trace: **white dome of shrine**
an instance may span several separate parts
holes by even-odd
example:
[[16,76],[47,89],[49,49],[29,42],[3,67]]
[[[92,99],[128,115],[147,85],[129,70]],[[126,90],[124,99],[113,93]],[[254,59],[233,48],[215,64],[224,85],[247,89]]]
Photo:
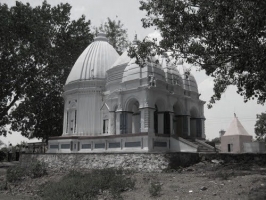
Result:
[[147,62],[145,66],[144,67],[140,67],[139,65],[135,63],[135,59],[131,59],[129,63],[127,65],[124,71],[123,76],[122,82],[125,82],[134,80],[138,80],[140,79],[149,77],[149,75],[153,75],[156,80],[160,80],[165,81],[165,76],[164,72],[161,67],[160,64],[155,64],[156,58],[152,57],[154,58],[151,58],[151,62]]
[[66,84],[70,83],[71,82],[84,80],[95,79],[104,79],[106,75],[106,71],[111,68],[111,67],[117,59],[119,55],[113,47],[109,44],[105,34],[103,33],[99,33],[97,37],[93,40],[95,41],[89,45],[83,52],[79,57],[75,63],[67,79]]
[[171,60],[167,60],[167,57],[163,55],[162,55],[159,61],[160,65],[161,64],[163,71],[164,69],[166,81],[170,84],[183,86],[182,76],[180,74],[176,67],[174,62]]
[[122,54],[115,62],[112,66],[112,68],[117,67],[115,66],[120,66],[126,64],[128,64],[129,63],[131,59],[128,55],[128,54],[127,50],[122,53]]
[[183,65],[182,66],[178,66],[178,69],[181,74],[183,81],[183,89],[189,91],[195,92],[198,93],[198,88],[197,83],[195,77],[191,74],[193,73],[189,73],[189,75],[187,75],[185,74],[186,70]]

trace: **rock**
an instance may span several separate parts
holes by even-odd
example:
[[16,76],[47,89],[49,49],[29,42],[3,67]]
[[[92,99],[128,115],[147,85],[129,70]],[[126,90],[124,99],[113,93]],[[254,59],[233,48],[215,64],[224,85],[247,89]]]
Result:
[[203,186],[203,188],[202,186],[200,190],[203,191],[207,190],[207,187]]
[[190,168],[189,168],[185,171],[194,171],[194,169]]
[[192,193],[193,191],[194,190],[189,190],[189,193]]
[[217,196],[217,194],[215,193],[213,193],[213,196]]
[[223,162],[225,161],[221,160],[214,159],[210,161],[213,163],[218,164],[224,163]]

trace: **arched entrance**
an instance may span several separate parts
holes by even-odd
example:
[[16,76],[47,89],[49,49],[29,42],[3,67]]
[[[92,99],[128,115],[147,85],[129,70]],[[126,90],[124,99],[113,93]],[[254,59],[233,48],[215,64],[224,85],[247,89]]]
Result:
[[158,99],[160,100],[157,100],[154,106],[154,132],[160,134],[170,134],[170,113],[169,111],[165,111],[165,103],[162,99]]
[[180,137],[184,137],[184,138],[188,137],[188,116],[184,115],[183,113],[182,104],[180,102],[176,102],[173,107],[174,114],[173,123],[174,134]]
[[200,117],[199,119],[199,114],[197,109],[194,106],[190,111],[190,136],[193,137],[201,138],[202,136],[202,121]]
[[126,106],[126,107],[125,111],[122,111],[120,115],[120,132],[121,134],[134,133],[139,133],[140,131],[140,117],[139,102],[134,98],[133,98],[129,100]]

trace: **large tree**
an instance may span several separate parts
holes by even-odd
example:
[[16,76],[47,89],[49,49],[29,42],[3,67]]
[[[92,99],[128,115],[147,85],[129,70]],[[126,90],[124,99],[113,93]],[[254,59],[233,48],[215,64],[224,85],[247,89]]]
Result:
[[124,28],[124,24],[119,20],[112,20],[109,18],[107,18],[107,22],[103,23],[98,27],[94,27],[96,36],[98,32],[104,32],[109,42],[120,55],[124,52],[129,45],[128,37],[126,28]]
[[266,113],[262,113],[257,115],[257,120],[255,126],[255,130],[256,138],[259,140],[264,140],[266,143]]
[[63,86],[70,71],[76,60],[80,54],[92,41],[93,37],[89,29],[90,21],[87,21],[83,15],[77,20],[70,21],[70,14],[71,6],[68,4],[60,4],[53,7],[45,1],[40,6],[32,7],[28,3],[26,4],[17,1],[15,6],[9,8],[6,4],[0,4],[0,78],[1,82],[0,97],[0,135],[6,135],[9,129],[13,131],[20,131],[22,135],[29,137],[46,138],[53,135],[58,135],[62,134],[63,109],[63,100],[62,96]]
[[146,1],[141,1],[140,9],[146,11],[146,18],[142,19],[143,27],[154,27],[161,33],[162,39],[159,45],[153,42],[145,40],[139,44],[138,48],[135,47],[130,49],[130,56],[139,58],[136,60],[141,63],[144,58],[152,54],[160,54],[165,51],[172,52],[172,56],[177,60],[182,59],[191,64],[205,70],[207,75],[214,77],[214,94],[211,98],[209,107],[222,97],[221,95],[229,85],[236,85],[238,89],[238,93],[243,96],[245,101],[256,98],[262,105],[266,99],[266,56],[266,1],[244,0],[165,0],[148,0]]

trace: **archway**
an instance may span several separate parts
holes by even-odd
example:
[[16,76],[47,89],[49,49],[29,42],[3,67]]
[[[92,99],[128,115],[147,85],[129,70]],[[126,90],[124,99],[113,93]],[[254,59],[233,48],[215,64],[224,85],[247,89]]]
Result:
[[174,114],[173,123],[174,134],[180,137],[187,137],[188,135],[188,125],[187,116],[183,115],[183,113],[182,104],[180,102],[176,102],[173,107]]
[[122,134],[131,133],[139,133],[140,131],[140,117],[139,102],[135,98],[131,98],[127,103],[125,107],[125,111],[123,111],[120,115],[120,131]]
[[195,138],[196,137],[201,137],[202,129],[201,125],[202,125],[201,123],[201,119],[199,117],[198,111],[194,106],[192,109],[191,107],[190,114],[190,136]]
[[165,111],[165,101],[162,99],[157,99],[157,100],[154,106],[154,132],[160,134],[170,134],[170,116],[169,112]]

